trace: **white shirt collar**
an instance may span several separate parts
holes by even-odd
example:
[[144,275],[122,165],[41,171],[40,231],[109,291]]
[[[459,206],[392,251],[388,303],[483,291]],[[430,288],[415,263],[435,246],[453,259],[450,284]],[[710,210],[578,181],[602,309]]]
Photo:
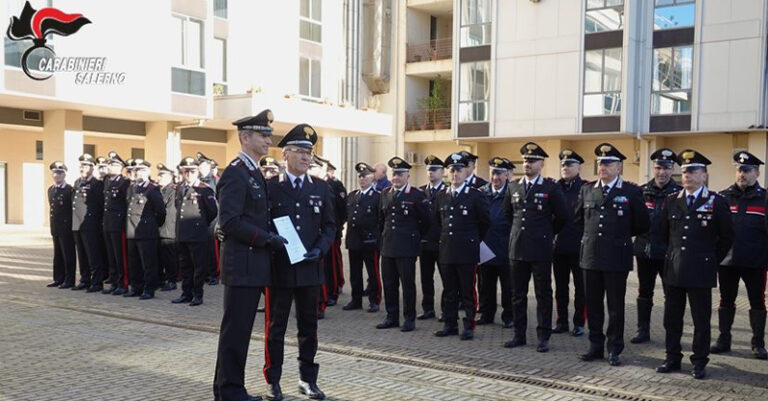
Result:
[[686,195],[686,197],[692,195],[697,199],[700,195],[704,188],[704,186],[701,186],[701,187],[692,193],[691,193],[686,190],[685,189]]
[[285,173],[288,178],[291,185],[292,186],[294,186],[295,179],[298,178],[300,179],[302,183],[302,186],[306,175],[306,173],[301,175],[297,177],[292,174],[286,169]]
[[252,170],[258,169],[258,163],[251,158],[247,153],[240,151],[242,152],[239,152],[238,156],[247,163],[250,165],[248,167]]
[[461,186],[455,189],[452,186],[451,189],[451,193],[453,194],[457,194],[462,192],[463,190],[468,184],[468,182],[466,180]]
[[375,184],[371,184],[371,185],[364,189],[361,189],[361,193],[362,195],[366,195],[374,188]]
[[619,176],[618,176],[612,180],[612,181],[607,184],[603,184],[601,180],[600,183],[602,187],[602,185],[606,185],[610,188],[612,188],[615,186],[619,179]]
[[431,182],[427,185],[427,189],[430,190],[438,190],[445,184],[441,181],[439,181],[439,183],[437,185],[433,185]]

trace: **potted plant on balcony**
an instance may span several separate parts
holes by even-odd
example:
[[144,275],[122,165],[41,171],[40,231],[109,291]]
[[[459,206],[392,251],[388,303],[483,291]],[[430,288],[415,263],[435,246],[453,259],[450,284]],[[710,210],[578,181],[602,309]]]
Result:
[[450,107],[450,101],[445,92],[445,85],[448,82],[439,75],[433,80],[432,89],[430,95],[419,99],[419,105],[426,115],[424,120],[424,124],[430,124],[434,130],[442,129],[446,123],[438,118],[438,113],[443,109]]

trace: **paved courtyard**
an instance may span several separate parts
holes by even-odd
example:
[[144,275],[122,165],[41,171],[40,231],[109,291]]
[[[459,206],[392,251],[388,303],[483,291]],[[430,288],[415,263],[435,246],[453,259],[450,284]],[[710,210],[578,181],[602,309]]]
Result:
[[[321,366],[319,384],[332,400],[591,400],[608,399],[641,400],[768,400],[768,362],[751,359],[746,297],[743,291],[738,300],[733,353],[711,357],[708,380],[696,381],[689,376],[688,356],[693,327],[688,316],[683,341],[686,357],[681,374],[657,375],[652,369],[663,361],[662,295],[659,287],[653,316],[652,343],[641,345],[629,344],[628,339],[634,333],[636,278],[632,273],[627,296],[626,346],[621,367],[612,368],[605,362],[582,363],[577,356],[587,349],[587,337],[574,338],[564,334],[552,336],[550,353],[535,353],[535,320],[533,290],[529,304],[529,345],[519,349],[504,349],[501,345],[512,333],[499,325],[478,327],[474,341],[462,342],[456,337],[439,340],[431,334],[441,326],[436,320],[417,322],[417,329],[410,333],[374,329],[385,313],[369,314],[362,311],[342,311],[340,306],[329,307],[319,327],[320,347],[317,359]],[[158,298],[148,301],[44,288],[51,278],[52,247],[46,230],[0,225],[0,400],[209,400],[221,306],[222,286],[205,287],[205,304],[195,308],[169,303],[180,292],[158,293]],[[259,316],[253,334],[246,378],[250,393],[263,394],[263,316]],[[282,385],[288,399],[303,399],[295,387],[297,378],[295,328],[289,327]],[[347,303],[350,289],[346,286],[340,305]]]

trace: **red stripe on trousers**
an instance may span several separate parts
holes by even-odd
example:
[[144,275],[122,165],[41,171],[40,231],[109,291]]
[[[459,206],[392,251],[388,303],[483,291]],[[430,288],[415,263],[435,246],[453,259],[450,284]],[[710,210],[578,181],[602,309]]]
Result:
[[220,277],[220,262],[219,247],[219,243],[218,239],[214,239],[214,248],[216,263],[216,274],[217,278]]
[[267,375],[267,369],[271,367],[271,358],[269,353],[268,342],[269,335],[270,313],[269,291],[269,287],[264,287],[265,301],[265,331],[264,346],[265,364],[263,370],[263,374],[266,382],[269,384],[269,381]]
[[377,304],[381,304],[382,286],[379,269],[379,255],[378,251],[374,251],[374,268],[376,277],[377,285],[378,283],[377,290],[377,294],[376,298]]
[[127,249],[127,245],[126,232],[122,230],[121,235],[122,252],[123,268],[123,274],[124,272],[123,281],[123,288],[128,288],[129,283],[128,276],[128,272]]

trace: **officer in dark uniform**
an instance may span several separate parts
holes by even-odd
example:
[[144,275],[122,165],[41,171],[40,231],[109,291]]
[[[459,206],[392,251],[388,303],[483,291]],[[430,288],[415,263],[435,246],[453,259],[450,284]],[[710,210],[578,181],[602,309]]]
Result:
[[283,156],[286,163],[286,171],[268,181],[271,219],[288,217],[307,251],[302,260],[292,264],[286,251],[276,251],[273,255],[272,284],[267,290],[268,327],[266,336],[266,351],[264,373],[268,386],[268,399],[283,399],[279,384],[282,373],[284,337],[292,304],[295,300],[298,337],[300,381],[298,390],[313,399],[324,399],[326,395],[316,386],[319,366],[314,360],[317,349],[317,323],[316,302],[319,288],[324,282],[323,268],[320,262],[322,255],[328,251],[335,237],[336,223],[334,219],[333,196],[327,183],[320,179],[310,177],[307,173],[312,156],[312,149],[317,140],[317,135],[313,128],[306,124],[299,124],[288,132],[277,146],[283,148]]
[[742,151],[734,154],[733,159],[737,166],[736,183],[720,193],[729,205],[735,233],[733,246],[721,264],[718,270],[720,301],[718,312],[720,334],[717,341],[709,350],[713,353],[729,352],[731,348],[731,329],[734,319],[739,280],[744,282],[750,304],[749,316],[752,333],[751,345],[753,356],[759,359],[768,359],[764,339],[766,319],[765,293],[766,283],[766,269],[768,265],[768,235],[766,231],[766,190],[760,186],[757,180],[759,176],[759,166],[765,163],[748,152]]
[[268,180],[280,173],[280,166],[278,162],[273,157],[269,156],[262,156],[259,161],[259,166],[264,178]]
[[75,283],[76,258],[75,243],[72,228],[72,205],[73,189],[65,180],[67,169],[66,165],[60,161],[55,161],[49,166],[54,184],[48,188],[48,197],[50,208],[50,230],[54,244],[53,281],[46,287],[57,287],[62,289],[71,288]]
[[218,184],[217,195],[219,203],[219,236],[221,240],[221,277],[224,288],[223,297],[223,314],[220,329],[213,392],[216,400],[224,401],[257,400],[261,398],[249,396],[245,388],[245,372],[247,355],[257,308],[264,288],[270,284],[270,251],[284,246],[284,239],[271,232],[269,226],[270,221],[266,182],[258,166],[257,160],[266,154],[271,143],[273,115],[270,110],[265,110],[255,116],[249,116],[233,122],[237,129],[242,151],[225,169]]
[[[580,358],[586,362],[603,358],[607,338],[610,366],[617,366],[621,364],[619,356],[623,350],[624,314],[627,276],[633,267],[631,237],[647,232],[650,227],[650,220],[644,205],[640,188],[634,184],[623,181],[620,175],[626,157],[611,144],[603,143],[594,148],[598,163],[598,181],[582,186],[575,214],[574,223],[584,228],[581,246],[580,266],[584,271],[585,290],[590,347]],[[609,319],[606,334],[603,334],[604,312],[606,298]]]
[[158,187],[149,180],[149,173],[150,163],[143,159],[133,159],[131,166],[136,179],[129,187],[127,193],[128,205],[126,223],[127,250],[129,262],[129,273],[130,289],[122,296],[127,297],[139,296],[140,300],[153,299],[158,285],[158,249],[159,227],[163,225],[166,217],[166,211],[162,196]]
[[464,311],[463,330],[460,337],[462,341],[474,339],[475,317],[477,306],[476,281],[477,265],[479,261],[480,243],[487,233],[490,223],[488,202],[485,197],[479,190],[472,188],[467,180],[470,171],[467,167],[469,163],[468,158],[457,152],[449,155],[444,162],[444,167],[448,168],[452,186],[438,193],[433,210],[433,221],[440,227],[439,261],[443,274],[442,278],[445,289],[445,306],[443,328],[434,334],[440,338],[458,334],[458,321],[459,297],[461,298]]
[[[585,334],[584,327],[586,315],[584,287],[582,270],[579,266],[579,249],[583,232],[582,227],[576,225],[570,219],[556,237],[553,253],[553,273],[555,281],[555,297],[557,317],[552,333],[563,333],[569,331],[568,316],[569,294],[569,282],[572,275],[574,286],[574,313],[572,318],[574,326],[571,335],[576,337]],[[575,210],[581,188],[584,183],[580,176],[581,166],[585,160],[572,149],[565,149],[560,152],[561,176],[557,183],[565,195],[569,210]]]
[[165,207],[166,211],[166,218],[163,224],[159,229],[159,267],[158,272],[160,280],[163,284],[159,291],[171,291],[177,289],[177,283],[179,275],[178,256],[178,250],[176,242],[176,229],[177,219],[176,196],[177,184],[174,183],[174,171],[170,169],[162,163],[157,163],[158,175],[158,183]]
[[[211,239],[210,244],[210,249],[208,253],[210,260],[208,264],[210,267],[207,280],[207,285],[217,285],[220,269],[220,262],[219,258],[220,252],[220,245],[214,234],[214,230],[218,220],[214,220],[209,227],[209,235]],[[206,156],[201,152],[197,152],[196,155],[199,165],[200,181],[209,186],[215,193],[219,179],[217,172],[217,162],[213,159]]]
[[95,178],[96,178],[103,182],[109,175],[108,163],[109,159],[103,156],[99,156],[95,158],[95,168],[96,170],[94,174]]
[[378,249],[379,233],[378,229],[380,192],[376,191],[373,182],[374,168],[362,161],[354,165],[358,175],[359,188],[349,193],[346,202],[348,221],[347,237],[345,241],[349,254],[351,290],[351,301],[342,308],[348,310],[362,309],[363,285],[363,264],[373,288],[368,295],[369,303],[368,312],[378,312],[381,299],[381,281],[379,271],[379,256]]
[[486,185],[487,181],[482,178],[475,175],[476,162],[479,157],[467,151],[460,151],[459,153],[463,156],[467,158],[469,164],[467,168],[469,169],[469,174],[467,180],[471,187],[476,188],[480,188]]
[[121,174],[126,164],[115,151],[109,153],[107,176],[103,177],[104,191],[104,202],[103,229],[106,248],[106,254],[108,262],[110,287],[102,291],[103,295],[119,291],[118,295],[124,294],[127,287],[127,260],[125,230],[127,207],[126,193],[131,181]]
[[[432,219],[428,232],[421,238],[421,251],[419,259],[420,269],[420,276],[422,295],[422,300],[421,304],[423,313],[416,318],[422,320],[433,318],[435,317],[434,299],[434,278],[435,266],[440,270],[438,261],[439,253],[440,226]],[[429,183],[428,183],[418,189],[424,192],[429,202],[430,208],[430,218],[434,218],[434,203],[439,192],[445,190],[446,186],[443,181],[444,169],[442,160],[434,155],[430,155],[425,158],[424,163],[427,169]],[[441,293],[441,311],[445,308],[443,300],[443,295]]]
[[98,292],[102,290],[106,272],[102,226],[104,199],[103,183],[93,176],[95,161],[91,155],[84,154],[79,157],[81,176],[75,182],[73,188],[73,209],[72,228],[76,246],[81,276],[80,283],[70,289],[75,290],[87,289],[87,292]]
[[726,256],[733,242],[734,234],[727,201],[721,196],[711,191],[704,185],[708,178],[707,167],[711,162],[699,152],[688,149],[677,155],[683,174],[682,182],[683,190],[666,198],[659,217],[661,238],[668,245],[665,265],[663,272],[663,282],[665,287],[664,324],[666,332],[666,358],[664,363],[655,370],[661,374],[681,370],[682,348],[680,342],[683,330],[683,321],[687,300],[690,305],[694,326],[691,361],[693,365],[692,376],[697,379],[705,378],[708,359],[711,329],[710,325],[712,288],[716,286],[718,265]]
[[570,213],[563,192],[554,180],[542,177],[541,171],[548,154],[538,145],[530,141],[521,147],[520,151],[524,161],[524,177],[517,181],[510,182],[504,201],[504,211],[507,219],[512,225],[509,248],[509,256],[512,274],[514,319],[514,336],[512,340],[505,343],[505,347],[512,348],[526,344],[527,312],[527,305],[529,282],[532,275],[537,303],[537,352],[547,352],[552,326],[552,293],[551,278],[552,246],[555,235],[563,228],[570,218]]
[[402,284],[403,296],[403,313],[404,321],[401,331],[406,332],[415,330],[416,309],[415,262],[420,253],[421,236],[428,232],[431,221],[428,200],[423,192],[409,184],[411,165],[399,157],[393,157],[387,162],[392,171],[392,186],[381,193],[380,204],[379,228],[381,235],[382,275],[387,315],[384,321],[377,325],[377,329],[398,328],[400,312],[399,299],[399,288]]
[[211,239],[208,235],[208,226],[217,214],[218,210],[213,190],[204,183],[199,180],[198,162],[195,158],[186,157],[181,160],[179,166],[183,179],[183,183],[177,186],[175,197],[176,211],[176,241],[178,253],[178,261],[182,276],[182,294],[177,298],[172,300],[173,304],[187,303],[191,306],[197,306],[203,304],[203,288],[210,261],[208,244]]
[[480,189],[489,204],[490,222],[490,227],[484,239],[485,243],[495,256],[481,265],[479,269],[479,312],[482,316],[476,321],[478,325],[493,324],[497,308],[497,281],[501,288],[501,304],[503,309],[501,316],[502,323],[505,328],[513,327],[512,283],[509,256],[509,241],[511,226],[504,213],[504,200],[507,190],[510,174],[515,167],[510,161],[502,157],[492,157],[489,161],[491,181]]
[[634,244],[634,253],[637,261],[638,287],[637,310],[638,316],[637,323],[638,327],[636,335],[629,340],[633,343],[644,343],[650,341],[650,321],[657,274],[662,276],[667,246],[667,242],[663,242],[659,231],[659,222],[658,217],[666,197],[683,189],[672,178],[674,165],[677,161],[677,157],[671,149],[663,148],[655,151],[649,158],[654,162],[653,171],[654,178],[642,186],[643,198],[651,220],[651,228],[647,233],[636,236]]

